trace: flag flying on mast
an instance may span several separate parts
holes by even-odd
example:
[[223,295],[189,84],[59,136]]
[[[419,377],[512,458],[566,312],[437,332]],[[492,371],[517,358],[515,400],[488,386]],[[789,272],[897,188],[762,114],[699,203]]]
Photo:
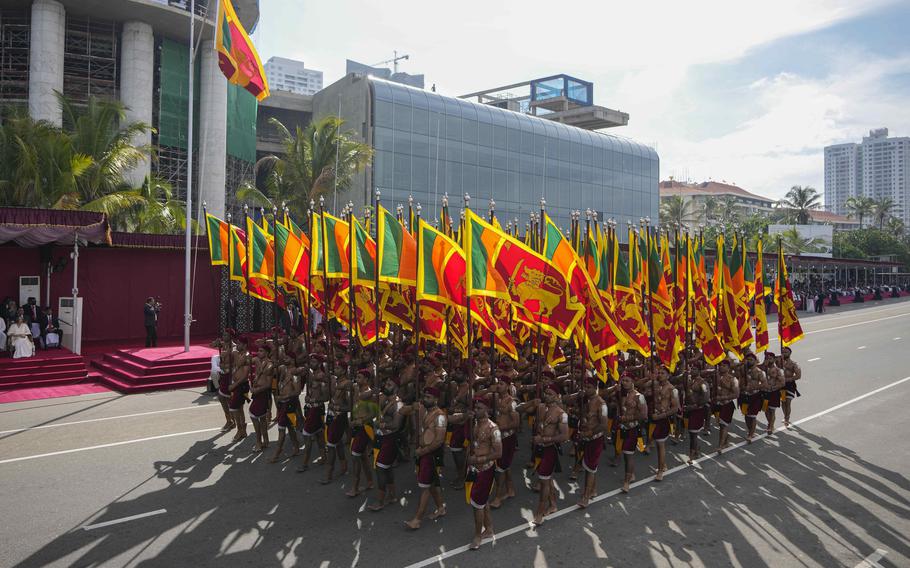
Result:
[[779,241],[778,246],[778,271],[774,294],[774,301],[778,308],[778,329],[782,346],[787,347],[800,340],[804,337],[795,307],[782,248]]
[[211,266],[221,265],[225,266],[229,264],[230,245],[230,225],[226,222],[219,219],[211,214],[205,213],[208,242],[210,254]]
[[413,234],[409,233],[398,219],[380,205],[378,209],[378,240],[377,244],[379,271],[379,281],[404,285],[415,286],[417,281],[416,264],[417,245]]
[[763,244],[760,238],[757,244],[757,257],[754,267],[754,312],[756,352],[762,352],[769,348],[769,339],[765,300],[767,296],[764,283],[763,256]]
[[707,281],[703,243],[703,239],[695,239],[695,245],[689,258],[692,283],[694,295],[692,304],[696,346],[701,349],[706,362],[712,366],[717,364],[726,357],[726,353],[712,322],[711,307],[711,300],[708,294]]
[[672,299],[668,290],[659,250],[658,238],[649,236],[647,277],[649,304],[651,312],[653,334],[656,353],[660,360],[672,373],[675,369],[679,359],[678,338],[675,328],[675,318]]
[[233,6],[231,0],[219,0],[218,18],[215,27],[215,48],[219,55],[219,66],[228,81],[245,89],[261,101],[269,96],[269,87],[265,72],[253,43],[237,16]]

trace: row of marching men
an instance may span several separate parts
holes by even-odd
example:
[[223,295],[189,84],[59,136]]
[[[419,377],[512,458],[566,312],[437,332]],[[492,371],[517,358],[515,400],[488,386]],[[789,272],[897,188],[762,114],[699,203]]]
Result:
[[448,513],[441,485],[447,448],[455,469],[450,488],[462,491],[475,516],[472,549],[493,536],[491,512],[516,495],[512,464],[519,447],[531,447],[527,466],[537,473],[532,489],[540,494],[533,523],[540,524],[557,509],[554,478],[566,460],[570,480],[583,474],[578,505],[585,508],[597,494],[597,471],[605,448],[612,467],[622,455],[625,471],[622,490],[627,493],[635,479],[635,454],[657,450],[656,481],[661,481],[667,468],[666,441],[679,442],[689,434],[689,464],[700,456],[700,439],[706,436],[712,420],[718,427],[717,453],[730,446],[729,433],[737,405],[745,420],[747,441],[755,439],[758,415],[764,414],[767,435],[774,433],[779,407],[787,428],[801,370],[786,346],[779,356],[765,350],[761,363],[757,354],[746,351],[739,362],[729,358],[710,368],[697,348],[689,347],[673,375],[661,364],[633,353],[619,355],[619,381],[602,383],[569,344],[563,345],[567,361],[554,366],[538,361],[529,344],[522,348],[517,360],[497,357],[480,344],[473,345],[470,359],[455,361],[443,346],[422,345],[419,354],[411,338],[402,332],[395,341],[384,339],[357,351],[351,350],[346,338],[321,326],[311,338],[278,329],[256,339],[229,331],[213,344],[219,349],[218,393],[225,415],[224,432],[235,430],[234,443],[247,438],[247,411],[255,433],[254,453],[270,449],[269,428],[277,426],[278,437],[268,461],[299,460],[297,471],[302,473],[319,464],[324,485],[351,473],[346,496],[353,497],[371,491],[370,511],[378,512],[397,502],[396,467],[413,462],[420,494],[416,512],[404,525],[416,531],[426,519],[438,520]]

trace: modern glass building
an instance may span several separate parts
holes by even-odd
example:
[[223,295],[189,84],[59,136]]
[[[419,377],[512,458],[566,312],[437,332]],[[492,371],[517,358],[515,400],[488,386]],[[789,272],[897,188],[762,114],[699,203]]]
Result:
[[[337,112],[338,100],[343,100],[342,117],[375,148],[374,162],[363,178],[363,194],[344,197],[358,203],[367,203],[373,189],[381,189],[383,204],[405,203],[409,195],[422,205],[425,216],[438,210],[445,194],[449,195],[450,210],[455,217],[463,206],[462,195],[470,194],[474,211],[487,211],[491,197],[495,201],[497,215],[503,225],[517,217],[523,229],[530,212],[538,211],[540,197],[546,198],[548,212],[562,227],[569,227],[571,211],[592,208],[601,220],[613,217],[620,221],[648,216],[657,219],[659,159],[654,149],[622,137],[581,129],[544,119],[373,78],[357,78],[350,75],[316,96],[313,114]],[[366,102],[338,90],[363,89]],[[327,100],[319,105],[322,94]]]

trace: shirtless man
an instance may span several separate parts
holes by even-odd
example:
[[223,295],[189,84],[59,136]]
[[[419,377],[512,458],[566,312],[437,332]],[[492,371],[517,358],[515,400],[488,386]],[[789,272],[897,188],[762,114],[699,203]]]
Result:
[[446,509],[441,490],[438,469],[442,467],[447,422],[445,413],[438,406],[440,391],[436,386],[424,388],[421,402],[401,410],[402,414],[416,412],[418,419],[418,446],[415,451],[418,485],[421,490],[417,509],[413,518],[405,523],[406,527],[412,530],[419,529],[431,496],[436,506],[435,511],[428,516],[432,520],[445,516]]
[[332,482],[336,455],[341,467],[340,476],[346,475],[348,466],[343,441],[344,436],[348,429],[348,418],[353,405],[353,383],[344,372],[334,380],[334,388],[330,388],[331,396],[327,417],[327,434],[326,438],[327,450],[327,469],[325,478],[320,481],[323,485]]
[[590,501],[596,494],[596,474],[598,469],[600,457],[604,447],[604,436],[609,430],[608,408],[606,403],[598,394],[599,381],[596,377],[589,375],[584,378],[583,391],[579,396],[581,409],[578,427],[578,437],[582,455],[581,464],[585,471],[584,484],[581,497],[578,504],[581,508],[587,507]]
[[264,344],[260,350],[254,377],[251,380],[251,402],[249,410],[256,436],[256,441],[253,452],[260,452],[267,448],[269,443],[268,436],[268,413],[271,402],[271,394],[273,379],[277,377],[275,364],[273,359],[278,361],[280,349],[273,345]]
[[537,466],[537,475],[540,481],[540,496],[538,506],[533,521],[535,525],[542,525],[545,516],[557,511],[555,486],[552,477],[558,463],[558,446],[567,440],[569,436],[568,423],[568,416],[561,404],[561,389],[555,381],[551,381],[543,388],[543,400],[529,403],[534,409],[536,434],[532,437],[532,442],[538,448],[539,462]]
[[474,537],[469,549],[474,550],[479,548],[484,538],[490,538],[494,535],[488,499],[493,485],[495,464],[502,454],[502,442],[500,429],[497,424],[490,419],[489,414],[493,404],[489,396],[475,396],[473,403],[473,426],[468,461],[469,472],[468,477],[473,479],[469,499],[473,509],[474,525]]
[[774,352],[766,351],[764,360],[762,366],[765,372],[766,376],[768,390],[765,394],[766,405],[765,412],[767,427],[766,431],[769,436],[773,434],[776,417],[776,410],[781,407],[782,392],[785,392],[785,380],[783,371],[776,364],[777,360]]
[[398,384],[390,377],[384,383],[382,392],[379,398],[379,420],[376,443],[378,447],[375,461],[378,493],[376,502],[367,508],[375,512],[394,502],[396,497],[394,475],[392,468],[395,462],[398,450],[397,445],[404,418],[401,412],[404,406],[397,394]]
[[324,462],[325,455],[325,441],[323,435],[325,412],[325,404],[329,399],[330,377],[317,355],[311,357],[309,370],[306,374],[306,392],[304,402],[304,420],[303,431],[304,441],[303,464],[297,468],[298,474],[307,471],[309,467],[312,448],[314,441],[319,446],[320,458],[316,463]]
[[732,372],[729,360],[725,359],[719,362],[717,373],[717,394],[715,405],[720,429],[717,450],[718,455],[729,446],[728,437],[728,431],[733,419],[735,407],[735,400],[740,396],[739,381]]
[[511,383],[511,374],[503,374],[498,382],[489,388],[496,409],[495,420],[501,434],[501,455],[497,458],[495,466],[495,479],[496,491],[494,499],[490,503],[490,507],[494,509],[499,508],[504,500],[515,496],[515,491],[511,473],[511,465],[517,448],[518,430],[521,420],[520,415],[517,411],[518,406]]
[[666,367],[661,366],[658,371],[658,382],[654,389],[654,407],[651,417],[652,430],[650,437],[656,444],[658,455],[658,470],[655,476],[655,481],[662,481],[664,473],[667,469],[666,460],[666,441],[670,434],[671,420],[675,420],[679,407],[679,397],[677,389],[670,383],[670,374]]
[[218,397],[223,410],[226,422],[221,429],[222,432],[227,432],[235,427],[229,405],[231,376],[236,365],[238,357],[234,345],[233,336],[230,330],[226,330],[222,338],[215,340],[211,345],[219,350],[219,363],[220,369],[218,385]]
[[276,410],[278,431],[279,433],[276,450],[269,462],[276,463],[281,460],[286,434],[289,433],[292,450],[290,457],[298,455],[300,444],[296,432],[297,418],[300,407],[299,396],[302,390],[302,383],[298,374],[298,370],[288,356],[280,360],[280,365],[276,368],[277,380]]
[[758,364],[757,356],[751,351],[746,353],[744,361],[745,367],[742,386],[742,409],[747,427],[747,442],[751,443],[754,439],[757,422],[757,416],[763,405],[764,397],[764,392],[768,390],[767,383],[764,372]]
[[375,394],[371,388],[371,369],[361,369],[358,373],[354,397],[355,401],[351,415],[351,452],[353,464],[353,486],[345,495],[355,497],[360,494],[360,481],[361,475],[365,478],[367,491],[373,488],[372,473],[372,457],[375,421],[378,417],[379,409],[375,399]]
[[471,402],[471,387],[463,373],[455,371],[452,375],[452,380],[448,382],[449,393],[448,417],[447,428],[450,433],[448,444],[456,469],[456,475],[451,484],[452,488],[458,490],[463,489],[466,470],[465,448],[467,447],[467,432],[469,428],[467,413]]
[[640,433],[640,423],[648,417],[648,410],[645,397],[636,390],[632,376],[627,373],[621,377],[621,389],[619,394],[618,423],[614,428],[618,428],[618,443],[623,454],[625,469],[625,474],[622,492],[629,493],[630,485],[635,479],[634,470],[634,458]]
[[244,414],[244,405],[246,401],[246,394],[249,389],[249,377],[251,370],[251,361],[249,356],[246,352],[245,339],[238,338],[238,351],[233,355],[237,358],[228,391],[230,395],[228,404],[237,432],[232,441],[240,441],[246,437],[246,420]]
[[701,373],[693,373],[687,370],[686,381],[686,391],[684,412],[686,427],[689,433],[689,455],[688,464],[691,464],[700,457],[699,442],[699,436],[705,426],[707,411],[710,401],[710,395],[708,386]]
[[784,415],[784,427],[789,427],[790,423],[791,407],[793,398],[800,396],[796,383],[801,377],[801,370],[798,364],[791,360],[792,350],[788,347],[783,347],[781,351],[782,361],[778,362],[784,374],[786,392],[782,398],[782,404]]

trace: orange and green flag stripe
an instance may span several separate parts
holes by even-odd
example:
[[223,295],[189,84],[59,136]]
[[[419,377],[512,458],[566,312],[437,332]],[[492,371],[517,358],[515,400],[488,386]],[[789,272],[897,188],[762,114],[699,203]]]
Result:
[[349,224],[345,221],[326,213],[322,213],[322,251],[325,264],[324,273],[329,278],[348,278],[350,269],[350,255],[348,251],[349,241]]
[[419,258],[417,281],[417,301],[430,300],[463,309],[465,301],[465,255],[461,248],[451,239],[421,219],[418,226]]
[[355,216],[350,220],[353,240],[350,247],[351,257],[352,276],[354,284],[370,288],[375,287],[376,269],[376,244]]
[[412,286],[416,285],[417,277],[417,245],[413,235],[407,231],[400,221],[387,210],[380,205],[378,215],[378,247],[379,281]]
[[210,214],[206,213],[206,229],[210,254],[211,266],[221,265],[225,266],[229,264],[230,239],[230,227],[228,223]]
[[233,6],[231,0],[219,0],[218,21],[215,27],[216,36],[215,41],[215,47],[219,57],[219,66],[228,81],[245,89],[261,101],[269,96],[269,87],[264,69],[252,41],[237,16]]
[[473,211],[467,210],[465,220],[464,243],[467,265],[467,271],[465,278],[468,294],[473,295],[477,294],[505,299],[511,298],[505,281],[494,267],[494,261],[507,236],[479,217]]

